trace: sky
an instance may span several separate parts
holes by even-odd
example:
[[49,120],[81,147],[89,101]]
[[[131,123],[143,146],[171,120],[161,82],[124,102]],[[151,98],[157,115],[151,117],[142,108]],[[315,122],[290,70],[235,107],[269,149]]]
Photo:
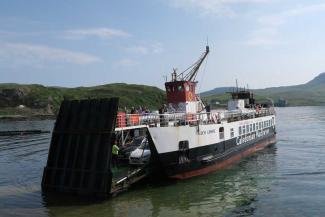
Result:
[[166,76],[170,77],[173,67],[180,72],[197,60],[205,49],[207,42],[210,47],[210,54],[198,73],[199,91],[209,90],[216,87],[233,86],[237,78],[240,86],[255,88],[290,85],[305,83],[325,70],[325,1],[315,0],[126,0],[119,1],[107,0],[59,0],[55,1],[45,0],[0,0],[0,83],[37,83],[49,86],[63,86],[67,87],[88,86],[119,82],[151,85],[163,88]]

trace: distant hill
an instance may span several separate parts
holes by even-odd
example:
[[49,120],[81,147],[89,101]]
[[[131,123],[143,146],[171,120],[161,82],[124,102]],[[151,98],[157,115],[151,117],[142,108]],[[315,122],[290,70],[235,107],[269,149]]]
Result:
[[306,83],[306,85],[311,86],[315,86],[324,85],[325,83],[325,72],[324,72],[320,74],[312,80]]
[[[58,110],[60,104],[63,99],[109,98],[114,97],[120,97],[120,108],[135,106],[147,106],[151,109],[158,109],[165,101],[165,92],[157,87],[142,85],[120,83],[116,83],[90,87],[78,87],[74,88],[54,87],[49,87],[37,84],[30,84],[26,85],[9,83],[10,84],[0,84],[0,117],[4,115],[20,115],[24,116],[43,115],[54,115]],[[325,105],[325,73],[322,73],[305,84],[290,86],[275,87],[253,90],[257,100],[262,101],[272,99],[275,103],[280,102],[289,106],[318,105]],[[201,94],[203,101],[213,104],[220,103],[225,105],[230,96],[226,92],[231,91],[234,87],[219,87]]]
[[200,93],[201,97],[205,97],[210,95],[221,94],[228,92],[232,90],[233,90],[234,87],[219,87],[215,88],[211,90]]
[[[261,100],[265,100],[268,98],[272,99],[276,103],[285,101],[287,104],[287,106],[295,106],[318,105],[325,105],[325,73],[322,73],[310,81],[304,84],[290,86],[272,87],[263,89],[259,89],[251,90],[256,94],[257,99]],[[226,90],[222,93],[223,88],[220,89],[216,88],[216,89],[202,93],[203,97],[206,101],[214,103],[216,101],[223,103],[230,97],[224,92],[228,91]]]
[[89,87],[65,88],[63,87],[48,87],[36,84],[25,85],[23,84],[0,84],[0,115],[12,115],[55,114],[58,110],[60,104],[63,99],[75,99],[98,98],[120,97],[120,108],[135,106],[147,106],[151,109],[157,109],[165,100],[165,92],[157,87],[142,85],[119,83],[115,83],[113,84],[109,84],[97,86]]

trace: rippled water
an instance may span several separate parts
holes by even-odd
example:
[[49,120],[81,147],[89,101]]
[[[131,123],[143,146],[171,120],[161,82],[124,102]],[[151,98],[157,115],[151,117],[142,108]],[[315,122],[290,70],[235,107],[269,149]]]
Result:
[[[70,198],[52,200],[42,195],[40,185],[43,168],[46,162],[50,139],[50,134],[7,137],[0,137],[0,216],[81,216],[202,216],[325,216],[325,107],[301,107],[297,108],[285,108],[277,109],[277,118],[278,140],[277,144],[263,151],[243,160],[238,164],[217,173],[182,181],[159,184],[140,186],[115,198],[103,202],[83,203]],[[34,121],[30,122],[6,122],[0,123],[0,130],[38,129],[51,130],[53,126],[53,121]]]

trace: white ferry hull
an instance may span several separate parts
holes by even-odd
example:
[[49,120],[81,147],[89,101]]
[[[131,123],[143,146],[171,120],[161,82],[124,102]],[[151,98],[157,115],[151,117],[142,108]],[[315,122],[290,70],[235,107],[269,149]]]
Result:
[[[249,155],[266,147],[276,142],[276,133],[275,128],[274,115],[264,117],[227,123],[211,124],[192,126],[165,127],[149,128],[149,132],[158,154],[158,160],[162,168],[167,176],[172,178],[183,179],[205,174],[210,173],[230,165]],[[239,126],[246,126],[257,125],[262,122],[264,127],[256,129],[256,127],[244,134],[239,132]],[[220,135],[219,130],[221,128],[225,129],[223,135]]]

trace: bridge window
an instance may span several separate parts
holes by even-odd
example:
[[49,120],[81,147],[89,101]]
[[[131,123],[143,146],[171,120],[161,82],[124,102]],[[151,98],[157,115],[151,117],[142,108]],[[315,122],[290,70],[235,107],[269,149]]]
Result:
[[252,132],[253,131],[252,124],[250,124],[250,132]]
[[249,125],[246,125],[246,133],[249,133]]
[[220,139],[224,139],[224,127],[220,127],[219,130],[219,137]]
[[242,128],[243,127],[239,126],[239,135],[243,134],[242,133]]
[[233,138],[234,136],[234,129],[232,127],[230,130],[230,137]]
[[257,130],[255,128],[255,123],[253,123],[253,131]]

